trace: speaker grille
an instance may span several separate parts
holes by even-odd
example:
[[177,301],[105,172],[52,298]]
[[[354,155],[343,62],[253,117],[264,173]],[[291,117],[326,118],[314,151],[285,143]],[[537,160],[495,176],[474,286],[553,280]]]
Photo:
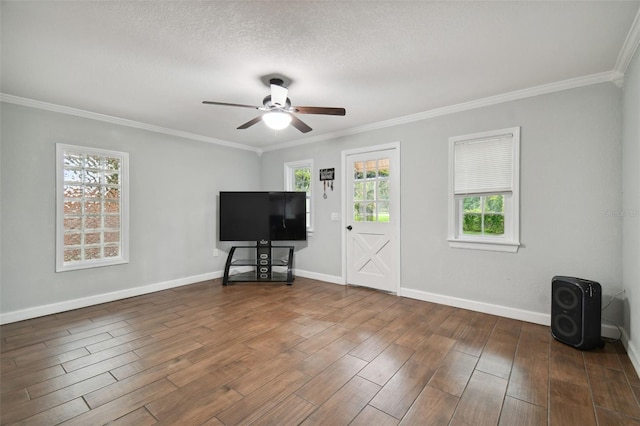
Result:
[[578,344],[580,340],[579,329],[578,325],[574,318],[568,315],[564,314],[558,314],[554,319],[554,326],[556,331],[558,335],[562,336],[565,340],[569,341],[573,341]]
[[580,303],[582,294],[579,287],[565,282],[558,282],[552,288],[553,296],[552,312],[553,324],[553,329],[557,337],[562,337],[568,344],[577,345],[582,341],[581,330],[582,304]]
[[580,299],[580,294],[575,287],[557,286],[554,292],[554,300],[562,309],[569,310],[575,309],[579,305]]

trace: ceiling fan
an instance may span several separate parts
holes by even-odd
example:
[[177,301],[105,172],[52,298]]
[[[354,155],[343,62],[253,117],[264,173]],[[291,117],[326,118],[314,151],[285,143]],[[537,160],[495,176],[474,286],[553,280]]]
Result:
[[209,101],[203,101],[204,104],[239,107],[257,109],[265,112],[265,113],[239,126],[237,129],[247,129],[262,120],[269,127],[276,130],[284,129],[290,124],[301,132],[306,133],[313,129],[293,114],[315,114],[344,116],[346,112],[345,108],[327,107],[292,106],[290,100],[287,96],[288,90],[284,85],[283,79],[273,78],[270,81],[271,94],[263,98],[263,106],[256,106],[240,104]]

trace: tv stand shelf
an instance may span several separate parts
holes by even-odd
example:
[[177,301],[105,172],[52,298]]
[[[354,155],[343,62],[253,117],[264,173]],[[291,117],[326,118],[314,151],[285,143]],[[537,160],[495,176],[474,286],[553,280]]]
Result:
[[[233,246],[228,255],[225,267],[222,284],[226,286],[230,283],[235,282],[285,282],[289,285],[292,285],[294,278],[292,270],[294,246],[272,246],[270,241],[261,240],[254,246]],[[251,249],[255,250],[255,258],[235,258],[237,249]],[[252,271],[245,271],[232,273],[232,268],[241,268],[244,267],[252,267]],[[275,266],[287,270],[279,271],[273,270]],[[280,251],[281,256],[273,256]]]

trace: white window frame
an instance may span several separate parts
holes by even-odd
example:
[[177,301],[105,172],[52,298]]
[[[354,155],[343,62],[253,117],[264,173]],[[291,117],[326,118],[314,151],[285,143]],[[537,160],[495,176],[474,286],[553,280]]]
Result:
[[[60,272],[91,268],[128,263],[129,259],[129,154],[124,152],[57,143],[56,148],[56,272]],[[119,214],[120,220],[120,245],[119,256],[115,257],[69,262],[64,262],[64,200],[64,159],[67,152],[104,156],[120,159],[120,210]]]
[[314,182],[314,165],[312,159],[308,159],[304,160],[301,160],[284,163],[284,175],[285,191],[295,191],[294,182],[294,171],[301,168],[309,168],[311,177],[309,187],[309,193],[307,197],[309,204],[309,224],[307,227],[307,234],[312,235],[314,231],[314,188],[313,190]]
[[[449,175],[448,202],[449,210],[448,239],[450,247],[457,248],[507,252],[517,252],[520,245],[519,236],[519,224],[520,220],[519,209],[519,200],[520,190],[519,179],[520,157],[520,126],[498,130],[453,137],[449,138]],[[511,183],[511,191],[506,191],[479,193],[456,195],[454,190],[455,178],[455,148],[456,144],[468,142],[479,142],[499,138],[510,137],[512,142]],[[500,236],[490,235],[466,235],[462,233],[463,208],[462,203],[463,199],[468,196],[487,196],[495,194],[504,195],[504,213],[505,225],[504,234]]]

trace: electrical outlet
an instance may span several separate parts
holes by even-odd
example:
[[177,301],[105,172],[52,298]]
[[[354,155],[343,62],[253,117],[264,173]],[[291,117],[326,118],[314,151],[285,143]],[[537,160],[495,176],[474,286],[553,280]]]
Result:
[[214,248],[213,251],[213,257],[218,257],[219,255],[219,250],[216,248]]

